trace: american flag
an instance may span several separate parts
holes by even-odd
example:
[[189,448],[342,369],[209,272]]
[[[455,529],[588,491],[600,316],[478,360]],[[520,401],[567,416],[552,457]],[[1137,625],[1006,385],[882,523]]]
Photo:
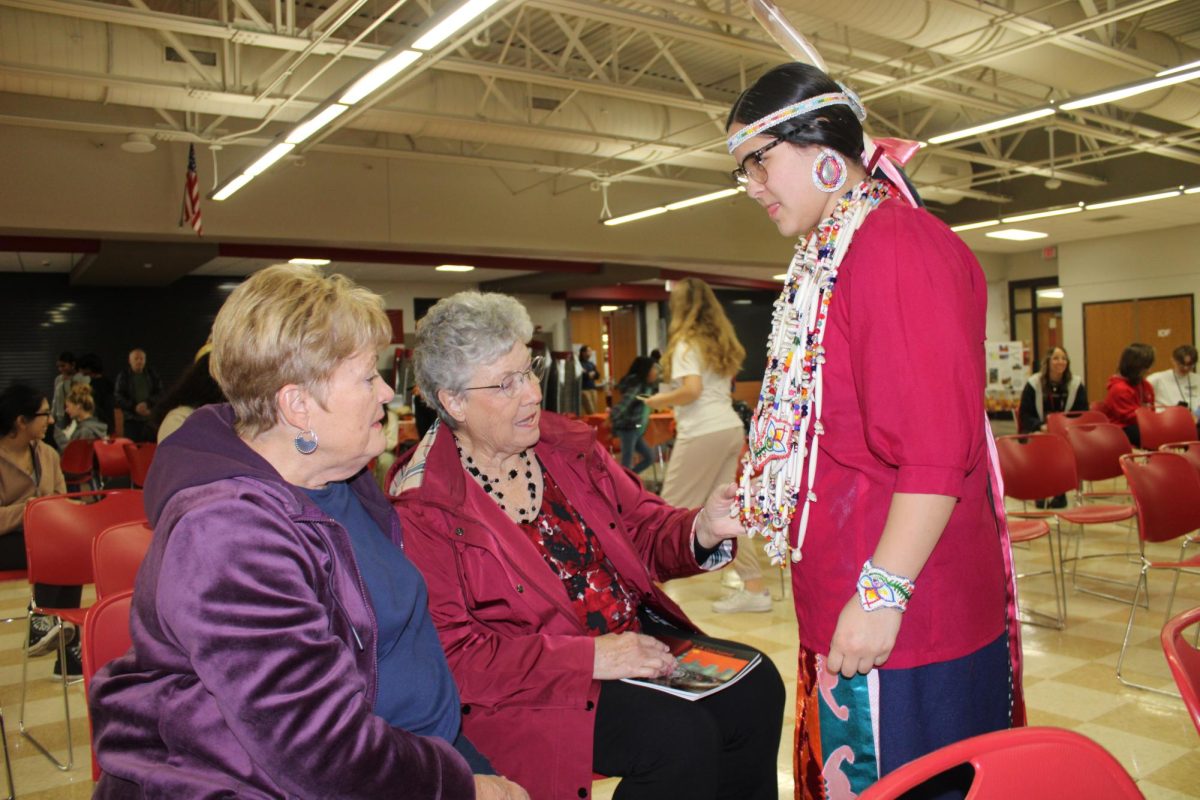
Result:
[[199,195],[197,168],[194,145],[189,145],[189,152],[185,184],[185,190],[179,224],[180,228],[186,223],[190,225],[197,235],[202,235],[202,222]]

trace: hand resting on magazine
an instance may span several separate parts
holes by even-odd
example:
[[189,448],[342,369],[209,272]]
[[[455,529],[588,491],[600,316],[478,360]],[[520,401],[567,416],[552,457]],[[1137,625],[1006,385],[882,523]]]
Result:
[[651,678],[669,674],[675,669],[675,660],[664,643],[650,636],[632,632],[616,634],[607,634],[593,638],[595,650],[593,678],[597,680],[614,680],[626,678]]

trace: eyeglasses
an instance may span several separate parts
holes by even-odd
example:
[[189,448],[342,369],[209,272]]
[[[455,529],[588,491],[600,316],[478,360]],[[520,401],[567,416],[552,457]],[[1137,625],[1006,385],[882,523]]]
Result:
[[36,413],[31,416],[34,418],[44,416],[52,419],[52,412],[48,410],[46,411],[41,411]]
[[754,151],[741,160],[739,167],[731,172],[732,179],[739,185],[746,185],[752,180],[761,183],[765,182],[768,173],[762,162],[763,156],[771,149],[785,141],[784,139],[777,139]]
[[488,389],[498,389],[509,398],[515,398],[530,379],[536,378],[539,384],[547,372],[547,363],[544,357],[539,356],[532,359],[529,366],[524,370],[511,373],[503,377],[499,383],[490,385],[470,387],[466,387],[464,391]]

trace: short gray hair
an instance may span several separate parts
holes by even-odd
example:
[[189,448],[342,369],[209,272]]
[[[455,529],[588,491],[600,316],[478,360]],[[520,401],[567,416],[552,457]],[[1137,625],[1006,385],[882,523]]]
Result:
[[532,337],[533,325],[528,313],[519,301],[507,294],[464,291],[438,301],[417,324],[414,357],[415,376],[424,402],[436,411],[441,419],[453,429],[457,423],[446,411],[437,397],[440,390],[461,395],[475,367],[492,364],[518,343],[528,343]]

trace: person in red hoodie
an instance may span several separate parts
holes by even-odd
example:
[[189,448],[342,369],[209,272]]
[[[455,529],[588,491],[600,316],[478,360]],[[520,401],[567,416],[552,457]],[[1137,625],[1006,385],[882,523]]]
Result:
[[1140,447],[1140,435],[1136,420],[1136,409],[1141,406],[1154,407],[1155,395],[1153,388],[1145,379],[1155,359],[1155,351],[1151,346],[1141,343],[1132,343],[1122,352],[1118,366],[1118,373],[1110,377],[1107,386],[1107,394],[1100,407],[1112,423],[1123,426],[1125,433],[1134,447]]

